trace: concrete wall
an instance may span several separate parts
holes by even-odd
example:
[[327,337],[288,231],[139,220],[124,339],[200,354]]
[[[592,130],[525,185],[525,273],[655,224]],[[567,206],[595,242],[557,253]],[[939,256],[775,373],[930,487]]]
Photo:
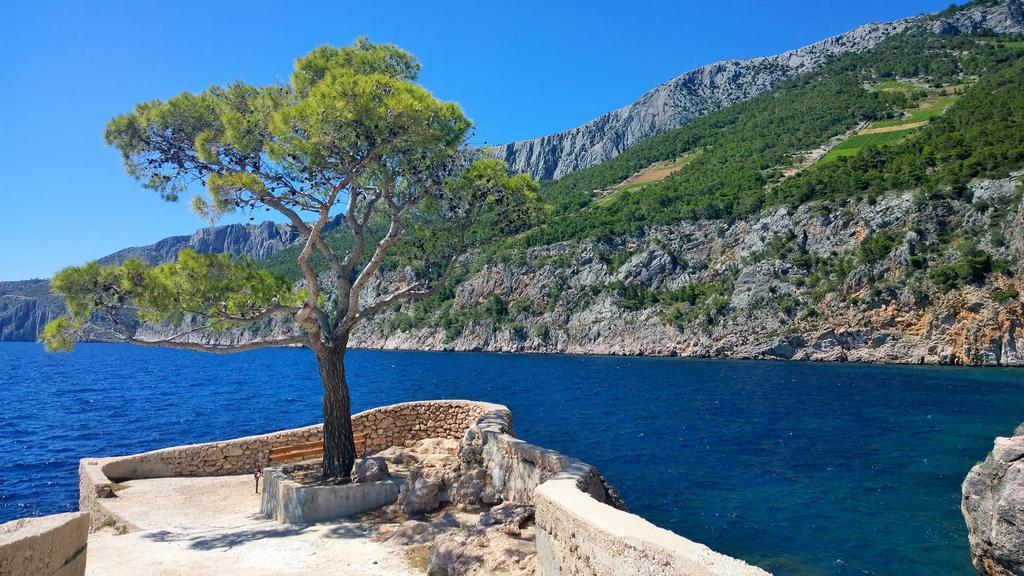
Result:
[[739,560],[715,552],[707,547],[655,526],[642,518],[599,502],[578,488],[576,475],[566,473],[555,477],[539,486],[534,495],[538,556],[543,574],[566,576],[621,575],[670,576],[767,576],[767,572]]
[[0,525],[0,576],[82,576],[85,572],[89,519],[86,513],[67,513],[35,518],[24,518]]
[[535,446],[511,436],[511,414],[504,408],[485,414],[467,434],[464,443],[478,443],[491,487],[507,501],[532,505],[535,509],[538,557],[542,573],[551,576],[606,576],[629,575],[671,576],[766,576],[767,572],[736,559],[714,552],[707,547],[655,526],[637,515],[628,513],[617,494],[593,466],[554,451]]
[[284,523],[300,525],[344,518],[381,507],[394,502],[400,493],[397,481],[389,480],[341,485],[318,486],[302,485],[290,479],[281,468],[268,468],[264,474],[260,513],[265,516]]

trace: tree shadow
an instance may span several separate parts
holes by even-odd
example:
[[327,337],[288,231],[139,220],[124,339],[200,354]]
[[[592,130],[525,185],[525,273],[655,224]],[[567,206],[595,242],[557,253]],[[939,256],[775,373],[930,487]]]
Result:
[[235,532],[228,532],[206,536],[193,536],[164,530],[160,530],[143,534],[142,537],[155,542],[178,542],[186,540],[191,540],[187,547],[199,550],[212,550],[220,548],[229,548],[258,540],[264,540],[268,538],[284,538],[301,534],[307,527],[289,526],[283,526],[279,528],[270,528],[255,530],[239,530]]
[[305,526],[283,526],[274,528],[242,530],[208,536],[197,536],[191,538],[190,548],[205,551],[219,549],[229,549],[233,547],[251,542],[273,538],[280,538],[299,535],[305,530]]
[[142,537],[157,543],[164,543],[181,541],[189,539],[186,535],[165,530],[158,530],[160,531],[155,531],[144,533]]
[[371,536],[377,531],[364,525],[357,524],[343,523],[335,526],[328,531],[325,536],[330,538],[347,539],[353,539],[366,538]]

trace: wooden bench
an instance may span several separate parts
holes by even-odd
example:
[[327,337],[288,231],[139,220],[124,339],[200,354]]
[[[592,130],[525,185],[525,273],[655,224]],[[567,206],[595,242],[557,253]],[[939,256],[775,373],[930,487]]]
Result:
[[[323,457],[323,441],[316,441],[272,448],[270,452],[270,465],[285,462],[311,460]],[[355,450],[357,455],[363,454],[365,450],[365,433],[354,433]]]

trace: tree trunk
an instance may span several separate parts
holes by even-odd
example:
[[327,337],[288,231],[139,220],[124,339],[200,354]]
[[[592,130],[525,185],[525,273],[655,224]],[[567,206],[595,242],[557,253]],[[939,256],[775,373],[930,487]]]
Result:
[[353,435],[350,399],[345,373],[344,358],[346,346],[320,346],[315,351],[324,392],[323,397],[323,432],[324,440],[323,473],[324,480],[339,480],[346,482],[350,480],[351,472],[356,456]]

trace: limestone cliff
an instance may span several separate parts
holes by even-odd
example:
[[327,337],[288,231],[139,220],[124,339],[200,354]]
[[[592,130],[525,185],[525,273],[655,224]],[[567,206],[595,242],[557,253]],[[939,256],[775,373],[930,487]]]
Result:
[[[259,224],[234,224],[202,228],[190,235],[172,236],[146,246],[125,248],[98,260],[102,265],[119,264],[129,259],[140,259],[150,264],[157,264],[174,260],[182,249],[187,247],[201,253],[224,253],[247,257],[257,260],[264,260],[283,248],[289,247],[300,239],[298,232],[292,225],[265,221]],[[336,220],[329,225],[329,229],[337,226],[340,220]]]
[[962,511],[967,524],[971,549],[972,560],[979,574],[983,576],[1024,576],[1024,477],[1024,424],[1021,424],[1010,438],[997,438],[993,449],[986,459],[973,467],[963,483]]
[[899,20],[894,22],[869,24],[811,45],[772,56],[736,61],[716,62],[684,73],[658,86],[622,108],[605,114],[576,128],[542,137],[495,146],[495,154],[506,161],[513,170],[527,173],[538,179],[551,179],[604,162],[658,132],[679,127],[698,117],[765,92],[787,78],[816,69],[837,55],[868,50],[885,38],[914,25],[924,26],[937,34],[959,34],[983,30],[1005,33],[1024,33],[1024,0],[1002,0],[993,2],[976,2],[962,10]]
[[[352,344],[376,348],[687,356],[979,365],[1024,365],[1024,284],[1019,273],[990,273],[985,281],[946,290],[933,287],[928,275],[915,267],[916,257],[930,248],[934,267],[957,258],[955,246],[942,244],[946,230],[965,230],[997,262],[1020,262],[1024,252],[1024,205],[1015,178],[975,183],[972,200],[938,204],[916,202],[912,193],[894,194],[877,201],[806,205],[795,210],[780,208],[737,221],[697,221],[650,229],[632,237],[557,244],[512,254],[482,266],[459,285],[453,301],[430,311],[408,307],[360,328]],[[881,234],[894,240],[876,261],[865,261],[862,245]]]
[[0,341],[18,341],[35,340],[46,323],[64,313],[65,309],[62,299],[50,291],[48,279],[35,279],[31,280],[8,282],[0,282]]
[[[425,302],[390,311],[357,328],[351,344],[359,348],[682,356],[943,364],[1024,366],[1024,280],[1011,270],[991,271],[984,280],[949,289],[938,289],[915,263],[924,252],[931,254],[930,270],[957,260],[957,247],[947,242],[947,230],[959,230],[974,239],[995,265],[1024,259],[1024,199],[1018,189],[1018,176],[974,183],[970,199],[936,203],[917,202],[911,192],[890,195],[877,200],[804,205],[794,210],[779,207],[732,223],[708,219],[649,229],[629,237],[563,243],[510,253],[488,262],[477,260],[457,286],[452,300]],[[239,343],[262,337],[287,335],[296,329],[287,323],[269,321],[245,331],[191,334],[190,339],[208,343]],[[144,326],[139,336],[149,339],[165,338],[181,330],[164,326]],[[881,236],[892,239],[880,256],[866,259],[864,245]]]

